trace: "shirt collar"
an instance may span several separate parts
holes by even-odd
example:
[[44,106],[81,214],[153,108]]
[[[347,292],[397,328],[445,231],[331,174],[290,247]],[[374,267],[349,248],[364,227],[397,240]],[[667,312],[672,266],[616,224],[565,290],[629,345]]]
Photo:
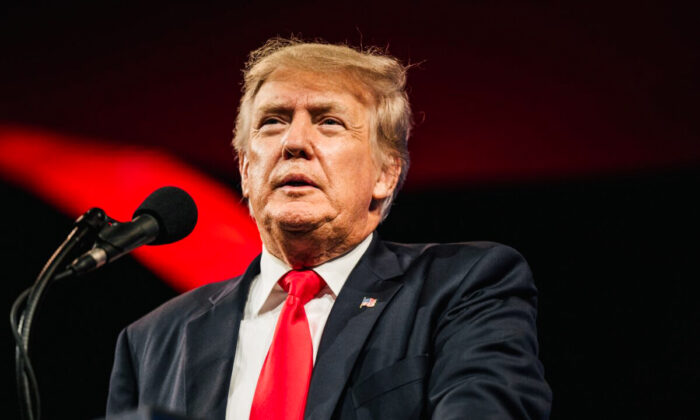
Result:
[[[257,280],[251,287],[250,303],[253,314],[258,314],[260,310],[277,284],[278,280],[292,268],[287,264],[267,251],[263,243],[260,265],[260,274]],[[356,265],[369,246],[373,235],[371,234],[351,250],[341,256],[313,268],[313,270],[323,278],[335,297],[339,294],[345,282]]]

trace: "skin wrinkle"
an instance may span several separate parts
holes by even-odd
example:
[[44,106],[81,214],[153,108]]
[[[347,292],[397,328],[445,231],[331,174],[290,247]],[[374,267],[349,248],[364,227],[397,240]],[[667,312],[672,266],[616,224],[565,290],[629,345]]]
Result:
[[[244,196],[248,199],[262,238],[268,251],[293,267],[313,267],[349,251],[375,229],[381,218],[379,207],[374,203],[392,194],[397,182],[398,170],[391,165],[377,163],[370,139],[374,108],[360,101],[351,77],[339,73],[325,74],[283,68],[274,71],[261,87],[253,102],[254,125],[251,129],[248,145],[239,162]],[[291,175],[311,181],[313,185],[284,184],[282,180]]]
[[[376,130],[376,110],[377,104],[375,99],[379,93],[373,91],[351,67],[342,71],[337,70],[327,71],[323,71],[316,73],[324,79],[333,79],[337,81],[342,90],[352,95],[361,103],[367,107],[373,109],[370,126],[371,127],[370,138],[373,146],[375,159],[379,162],[388,166],[394,163],[393,160],[389,163],[384,162],[385,158],[383,151],[384,147],[377,147]],[[307,62],[298,63],[301,67],[297,68],[285,66],[282,66],[276,70],[271,72],[257,84],[253,92],[253,103],[264,83],[271,79],[273,74],[277,80],[284,81],[288,81],[292,79],[285,73],[293,74],[299,72],[314,73],[313,69],[307,67]],[[251,140],[250,135],[245,144],[246,149]],[[258,120],[254,117],[249,120],[247,126],[253,121]],[[272,103],[271,107],[276,106]],[[251,133],[255,132],[254,128]],[[280,106],[285,107],[281,103]]]

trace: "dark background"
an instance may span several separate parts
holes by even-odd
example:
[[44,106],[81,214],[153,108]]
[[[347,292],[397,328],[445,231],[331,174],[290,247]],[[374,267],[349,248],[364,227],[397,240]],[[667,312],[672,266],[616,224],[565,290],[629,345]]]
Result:
[[[699,388],[697,282],[700,168],[700,85],[699,14],[686,5],[663,3],[588,3],[575,6],[495,2],[322,3],[160,4],[74,2],[4,4],[0,9],[0,122],[116,143],[148,145],[165,150],[237,190],[238,178],[228,143],[239,96],[240,70],[248,53],[272,36],[295,34],[354,44],[386,46],[404,62],[422,63],[409,74],[409,88],[417,125],[410,143],[413,165],[405,188],[380,232],[384,239],[413,242],[487,240],[503,242],[519,249],[531,264],[540,293],[540,355],[554,393],[553,418],[687,418],[697,416],[696,393]],[[117,331],[177,292],[134,260],[127,257],[91,276],[53,286],[37,321],[32,353],[39,375],[46,418],[90,418],[102,415]],[[5,276],[4,313],[69,231],[74,215],[64,215],[16,184],[0,179],[3,207],[0,241]],[[0,404],[17,416],[10,335],[6,328],[3,360],[7,390]]]

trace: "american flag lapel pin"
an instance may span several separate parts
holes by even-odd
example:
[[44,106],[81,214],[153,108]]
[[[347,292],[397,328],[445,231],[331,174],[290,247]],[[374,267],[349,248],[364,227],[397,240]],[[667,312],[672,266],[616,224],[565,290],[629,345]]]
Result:
[[362,301],[359,307],[362,308],[373,308],[377,302],[376,298],[367,297],[363,297]]

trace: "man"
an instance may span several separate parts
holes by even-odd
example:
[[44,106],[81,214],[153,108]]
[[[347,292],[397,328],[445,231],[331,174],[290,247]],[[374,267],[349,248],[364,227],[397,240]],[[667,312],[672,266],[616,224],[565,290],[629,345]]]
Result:
[[527,264],[514,250],[494,243],[407,245],[382,242],[374,231],[387,212],[408,168],[407,143],[411,118],[405,87],[406,68],[393,58],[374,51],[361,52],[344,46],[273,40],[250,55],[234,140],[239,159],[242,190],[259,230],[265,249],[242,276],[223,283],[211,284],[174,299],[127,328],[118,341],[108,403],[108,415],[140,405],[157,406],[196,417],[237,419],[420,418],[547,418],[552,397],[537,356],[535,290]]

